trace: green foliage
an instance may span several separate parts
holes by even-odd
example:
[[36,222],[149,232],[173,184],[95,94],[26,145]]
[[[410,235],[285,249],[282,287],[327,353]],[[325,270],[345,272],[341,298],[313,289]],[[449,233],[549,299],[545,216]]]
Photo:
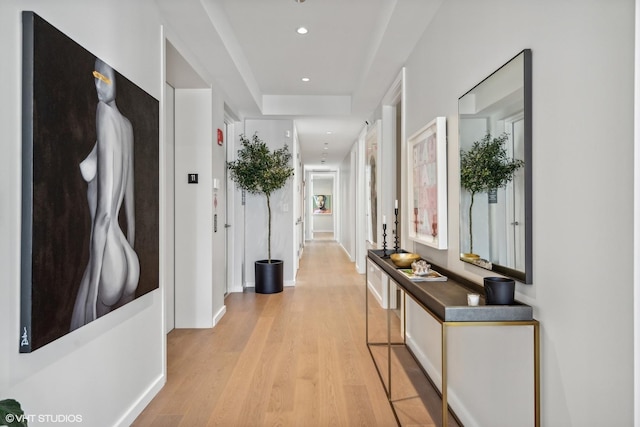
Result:
[[282,188],[293,174],[294,170],[289,164],[292,156],[287,146],[277,150],[271,151],[255,132],[250,141],[244,134],[239,136],[242,147],[238,152],[237,160],[227,163],[231,178],[242,189],[252,194],[263,194],[268,197],[276,190]]
[[492,138],[489,132],[480,140],[474,142],[470,150],[466,152],[461,150],[460,170],[462,187],[466,189],[473,194],[503,187],[512,180],[515,173],[518,169],[524,165],[524,161],[517,159],[511,159],[507,154],[504,144],[508,139],[508,135],[504,133],[498,137]]
[[27,420],[23,418],[24,412],[21,408],[20,403],[15,400],[11,399],[0,400],[0,426],[17,427],[27,427]]
[[503,187],[512,180],[516,171],[524,165],[524,161],[509,157],[504,146],[509,137],[506,132],[493,139],[488,131],[481,140],[475,141],[469,151],[460,150],[460,174],[461,186],[471,192],[471,199],[469,209],[469,223],[470,253],[473,253],[472,212],[475,193],[486,192]]
[[271,263],[271,214],[270,195],[275,191],[283,187],[287,181],[294,173],[294,168],[289,166],[292,156],[287,146],[271,151],[263,140],[259,138],[256,131],[250,140],[244,134],[240,135],[241,148],[238,152],[237,160],[227,163],[231,179],[242,189],[252,194],[265,195],[267,200],[268,218],[268,259]]

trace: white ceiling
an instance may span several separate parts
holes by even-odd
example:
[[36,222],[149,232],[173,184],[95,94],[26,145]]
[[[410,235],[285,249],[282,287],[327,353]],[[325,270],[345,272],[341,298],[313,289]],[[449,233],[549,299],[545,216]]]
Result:
[[[167,75],[177,87],[198,87],[203,81],[214,82],[214,87],[223,92],[231,110],[245,118],[265,117],[295,119],[304,165],[336,169],[341,162],[400,71],[407,57],[443,0],[307,0],[302,3],[291,0],[156,0],[167,26],[167,37],[176,49],[167,52]],[[308,35],[298,35],[295,31],[300,25],[309,29]],[[189,64],[197,73],[188,70],[182,56],[189,59]],[[326,163],[321,164],[322,154],[326,153]],[[310,82],[302,82],[302,77],[310,78]]]

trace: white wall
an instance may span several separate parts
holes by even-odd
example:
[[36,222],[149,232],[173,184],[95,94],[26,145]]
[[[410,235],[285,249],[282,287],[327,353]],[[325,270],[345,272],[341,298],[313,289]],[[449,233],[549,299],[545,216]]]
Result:
[[[227,268],[225,254],[227,250],[225,240],[226,206],[226,189],[223,184],[226,173],[226,155],[225,146],[217,144],[215,136],[218,129],[224,130],[225,103],[222,96],[215,86],[212,88],[211,107],[212,112],[208,143],[211,147],[211,177],[219,180],[221,186],[217,192],[217,207],[213,208],[213,213],[217,215],[217,232],[212,225],[208,232],[212,234],[212,249],[211,270],[213,291],[211,297],[214,325],[218,323],[226,311],[224,303],[224,296],[227,285],[224,281],[228,280],[226,273]],[[209,194],[208,198],[210,206],[212,205],[213,184],[210,180],[207,184],[209,189]]]
[[0,90],[3,94],[0,104],[0,126],[3,130],[2,153],[0,161],[0,281],[2,292],[0,306],[0,398],[11,397],[19,400],[28,414],[77,414],[83,416],[83,425],[129,425],[164,382],[164,358],[163,307],[160,289],[156,290],[113,312],[29,354],[18,354],[17,339],[19,312],[20,265],[21,137],[21,10],[32,10],[94,54],[102,58],[122,74],[156,98],[160,98],[163,84],[161,55],[162,47],[160,22],[154,3],[149,0],[133,2],[118,0],[107,2],[92,0],[79,1],[5,0],[0,3],[0,50],[6,59],[0,63]]
[[[213,326],[213,313],[212,244],[213,219],[211,151],[211,119],[212,113],[210,89],[175,89],[175,258],[176,262],[175,307],[175,328],[205,328]],[[198,184],[188,184],[187,175],[198,174]]]
[[[176,327],[210,327],[216,324],[225,313],[224,296],[227,288],[226,257],[228,251],[225,236],[227,189],[225,185],[226,167],[226,149],[234,146],[233,135],[221,144],[217,144],[217,130],[225,129],[225,115],[232,121],[233,111],[225,112],[225,101],[213,79],[190,55],[190,51],[174,33],[168,25],[165,29],[166,42],[170,49],[167,59],[167,81],[172,84],[178,94],[175,107],[176,139],[175,189],[178,193],[175,206],[176,222],[176,316],[183,318],[176,321]],[[199,173],[199,184],[187,184],[186,173]],[[213,179],[218,179],[219,188],[214,192]],[[236,131],[236,126],[232,124],[231,134]],[[236,250],[230,245],[229,250]]]
[[[164,273],[164,277],[165,333],[168,333],[175,328],[175,208],[166,209],[165,236],[166,245],[164,262],[161,263]],[[175,94],[174,89],[169,84],[165,84],[165,136],[164,140],[165,152],[165,172],[164,176],[165,182],[169,183],[165,188],[166,206],[174,207],[175,203],[175,187],[174,183],[175,171],[175,144],[174,111]]]
[[[233,263],[230,267],[233,273],[229,276],[232,280],[229,284],[229,292],[242,292],[245,285],[244,270],[244,239],[245,207],[242,203],[242,191],[236,188],[235,183],[228,177],[227,187],[230,218],[226,221],[231,225],[229,238],[234,240],[233,249]],[[243,133],[244,127],[243,122],[235,122],[233,128],[233,133],[226,142],[227,146],[227,161],[232,161],[236,158],[236,154],[239,143],[239,136]]]
[[356,188],[356,229],[355,260],[356,270],[361,274],[366,274],[367,254],[367,223],[369,218],[367,213],[366,204],[366,195],[368,191],[366,187],[365,169],[366,155],[366,128],[363,128],[355,145],[356,163],[357,167],[355,171],[356,178],[355,182]]
[[[284,286],[290,286],[295,284],[295,272],[296,262],[293,256],[295,230],[294,187],[292,177],[283,188],[271,194],[272,223],[271,254],[272,259],[279,259],[284,261]],[[268,253],[268,216],[265,196],[247,194],[245,209],[245,279],[247,286],[255,287],[255,274],[254,265],[255,261],[267,259]],[[245,120],[245,135],[250,138],[256,131],[261,139],[266,142],[269,148],[273,150],[288,145],[290,152],[293,152],[293,122],[289,120]]]
[[[310,194],[308,208],[311,214],[312,228],[313,232],[334,232],[334,222],[337,214],[336,205],[336,196],[334,193],[334,173],[330,173],[326,174],[311,174],[311,186],[312,190]],[[319,214],[314,214],[313,203],[313,196],[322,194],[331,196],[331,207],[332,211],[331,215]]]
[[304,170],[301,151],[297,131],[294,126],[294,150],[293,161],[295,165],[295,170],[293,179],[295,192],[294,203],[295,237],[293,250],[296,263],[296,273],[299,267],[299,261],[301,257],[304,246],[304,211]]
[[[420,254],[477,282],[491,273],[459,261],[458,228],[459,177],[458,172],[457,98],[521,50],[531,47],[533,55],[533,285],[517,285],[517,298],[534,306],[534,315],[541,322],[542,426],[563,426],[632,425],[633,419],[633,118],[634,0],[574,1],[453,0],[444,2],[407,62],[407,135],[412,134],[432,118],[444,115],[448,120],[449,251],[439,251],[419,246]],[[484,360],[478,358],[478,366],[484,366]]]
[[635,36],[635,80],[634,103],[634,260],[634,336],[635,369],[634,382],[635,407],[634,414],[635,426],[640,427],[640,383],[640,257],[637,256],[640,254],[640,33],[639,29],[640,21],[640,0],[635,0],[636,11],[635,18],[636,29]]
[[356,176],[357,153],[355,145],[345,158],[340,166],[339,172],[341,179],[340,189],[341,188],[339,199],[341,216],[343,224],[338,240],[349,256],[351,261],[355,261],[356,215],[356,190],[355,186]]

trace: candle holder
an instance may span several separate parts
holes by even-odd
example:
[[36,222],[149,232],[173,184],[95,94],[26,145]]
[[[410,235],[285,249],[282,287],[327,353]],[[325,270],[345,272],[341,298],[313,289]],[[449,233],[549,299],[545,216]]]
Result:
[[387,245],[386,238],[387,234],[386,231],[387,227],[386,223],[383,223],[382,227],[383,229],[383,257],[386,257],[387,255]]
[[399,245],[398,224],[398,215],[399,209],[396,207],[394,210],[395,218],[395,222],[394,220],[395,225],[395,229],[394,234],[395,234],[394,239],[394,249],[395,253],[399,253]]

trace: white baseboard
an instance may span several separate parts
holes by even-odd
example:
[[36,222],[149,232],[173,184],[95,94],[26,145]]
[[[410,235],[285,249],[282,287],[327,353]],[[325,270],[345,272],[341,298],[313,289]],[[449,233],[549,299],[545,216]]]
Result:
[[123,415],[114,425],[116,427],[129,427],[148,405],[155,396],[156,396],[166,383],[166,376],[162,373],[129,408]]
[[340,246],[347,255],[348,256],[350,261],[353,262],[355,261],[355,257],[352,256],[346,248],[345,248],[341,242],[340,241]]
[[367,285],[372,294],[376,300],[377,300],[381,307],[383,307],[383,302],[382,297],[378,292],[376,288],[371,283],[367,282]]
[[[283,286],[286,287],[295,287],[296,283],[295,279],[291,281],[284,281]],[[246,282],[246,287],[249,288],[255,288],[255,282]]]
[[226,312],[226,305],[223,305],[218,312],[214,315],[213,320],[213,326],[215,326],[222,318]]

